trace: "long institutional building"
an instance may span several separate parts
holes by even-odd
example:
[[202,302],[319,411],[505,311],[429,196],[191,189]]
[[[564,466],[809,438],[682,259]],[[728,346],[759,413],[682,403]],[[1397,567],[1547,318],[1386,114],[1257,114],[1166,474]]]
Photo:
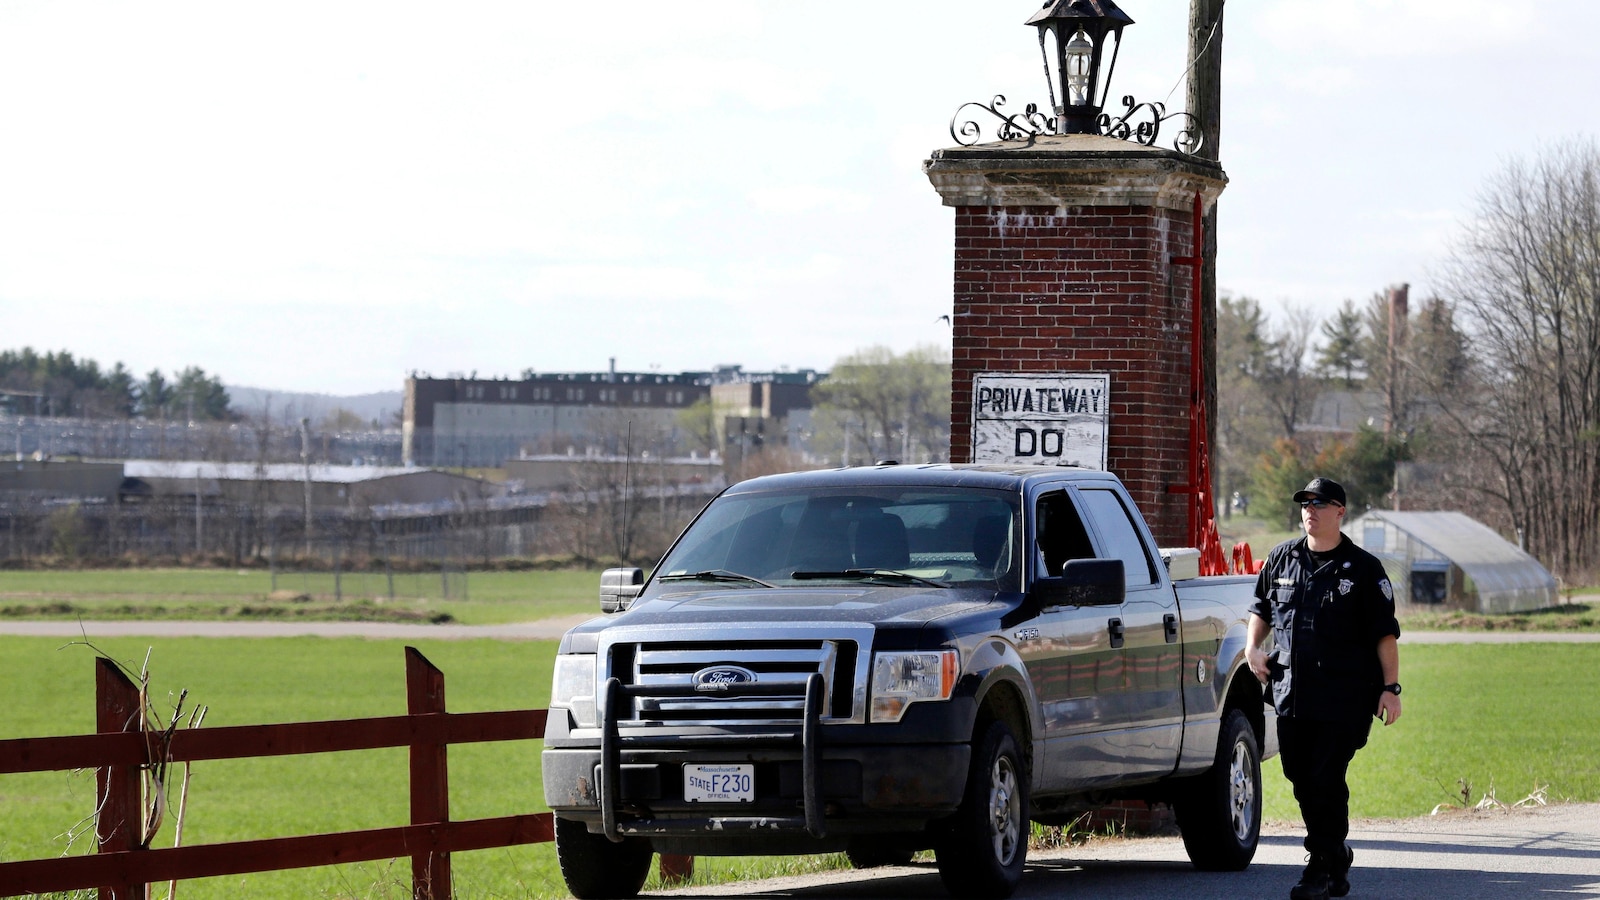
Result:
[[813,371],[747,374],[738,366],[722,366],[713,371],[672,374],[616,372],[531,374],[521,380],[411,377],[406,380],[403,413],[403,463],[408,466],[499,466],[509,459],[556,455],[622,454],[624,441],[632,441],[632,451],[670,456],[687,455],[701,448],[685,431],[679,414],[700,401],[709,400],[723,421],[724,441],[737,442],[747,435],[764,442],[802,445],[810,430],[811,388],[826,376]]

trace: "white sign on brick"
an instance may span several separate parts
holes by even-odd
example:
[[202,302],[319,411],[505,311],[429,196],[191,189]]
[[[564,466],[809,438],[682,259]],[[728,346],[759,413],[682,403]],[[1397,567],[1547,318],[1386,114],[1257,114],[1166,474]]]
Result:
[[1100,470],[1106,470],[1109,424],[1109,375],[1028,374],[983,373],[975,376],[973,396],[972,460],[979,463],[1070,465]]

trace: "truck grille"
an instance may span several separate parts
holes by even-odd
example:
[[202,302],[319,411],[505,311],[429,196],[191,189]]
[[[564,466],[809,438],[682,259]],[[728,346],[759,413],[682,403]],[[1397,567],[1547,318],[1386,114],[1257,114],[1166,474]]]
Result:
[[[779,636],[705,640],[703,634],[682,634],[654,640],[615,640],[610,643],[610,673],[632,689],[632,709],[625,713],[618,725],[768,724],[797,722],[804,716],[806,681],[813,673],[822,676],[824,689],[823,723],[864,722],[866,668],[858,663],[870,650],[870,628],[860,637],[842,637],[836,628],[826,637]],[[729,691],[692,692],[698,679],[730,674],[738,680]],[[759,687],[760,693],[740,695],[739,686]],[[663,689],[660,695],[651,695],[651,688]]]

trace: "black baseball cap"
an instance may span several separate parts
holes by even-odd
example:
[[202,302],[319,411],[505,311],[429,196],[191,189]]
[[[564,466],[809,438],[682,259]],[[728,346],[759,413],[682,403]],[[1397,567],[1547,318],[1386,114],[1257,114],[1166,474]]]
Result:
[[1302,503],[1314,499],[1320,499],[1332,502],[1342,506],[1347,506],[1345,489],[1338,483],[1330,479],[1319,476],[1311,480],[1304,489],[1294,494],[1292,499],[1296,503]]

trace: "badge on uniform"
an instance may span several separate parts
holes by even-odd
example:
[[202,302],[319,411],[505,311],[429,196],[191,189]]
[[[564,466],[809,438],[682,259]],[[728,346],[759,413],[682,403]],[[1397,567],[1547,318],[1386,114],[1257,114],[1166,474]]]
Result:
[[1380,589],[1387,600],[1391,603],[1393,602],[1393,591],[1389,579],[1382,579],[1379,584]]
[[1341,595],[1347,595],[1353,587],[1354,585],[1353,581],[1346,579],[1341,579],[1338,584],[1338,590]]

